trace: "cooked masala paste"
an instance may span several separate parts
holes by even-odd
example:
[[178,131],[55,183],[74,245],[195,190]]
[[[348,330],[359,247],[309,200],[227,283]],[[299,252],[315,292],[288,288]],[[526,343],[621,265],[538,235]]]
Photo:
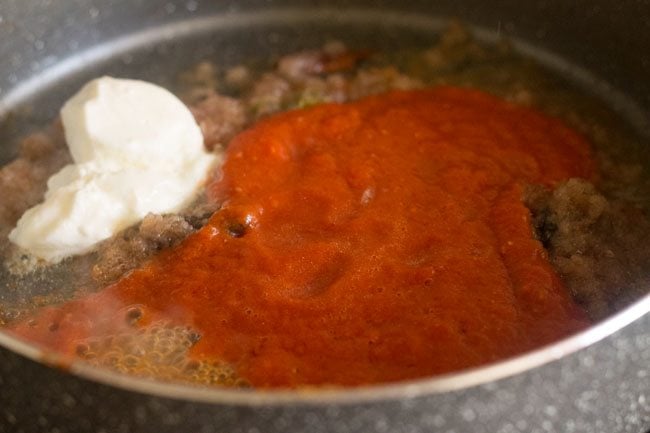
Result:
[[[590,325],[585,313],[573,303],[532,230],[530,212],[521,201],[525,184],[553,185],[572,177],[595,179],[596,170],[588,142],[560,121],[473,90],[441,87],[427,90],[397,91],[345,104],[326,104],[271,116],[231,140],[222,172],[207,186],[211,199],[223,205],[204,228],[107,288],[56,307],[45,308],[35,317],[12,326],[14,332],[54,350],[74,355],[88,339],[139,332],[158,322],[189,326],[200,334],[185,356],[193,361],[216,360],[225,362],[254,387],[294,387],[314,385],[359,385],[417,378],[463,369],[502,359],[551,342]],[[133,320],[125,320],[125,312],[137,307]]]

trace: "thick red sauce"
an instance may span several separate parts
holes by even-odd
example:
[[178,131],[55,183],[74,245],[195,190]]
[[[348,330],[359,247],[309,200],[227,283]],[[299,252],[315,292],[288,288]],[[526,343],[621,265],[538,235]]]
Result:
[[574,305],[532,232],[529,212],[522,203],[522,188],[527,182],[551,185],[570,177],[593,178],[595,170],[587,142],[558,121],[476,91],[445,87],[429,90],[390,93],[347,104],[330,104],[273,116],[235,138],[229,146],[222,177],[209,186],[210,195],[225,204],[198,233],[103,291],[41,312],[34,322],[17,324],[14,332],[71,355],[80,339],[114,333],[125,328],[124,310],[138,304],[145,310],[139,326],[164,318],[179,323],[190,324],[203,335],[190,352],[194,359],[221,359],[233,364],[240,375],[258,387],[314,385],[357,385],[422,377],[470,367],[504,358],[556,340],[588,325],[586,315]]

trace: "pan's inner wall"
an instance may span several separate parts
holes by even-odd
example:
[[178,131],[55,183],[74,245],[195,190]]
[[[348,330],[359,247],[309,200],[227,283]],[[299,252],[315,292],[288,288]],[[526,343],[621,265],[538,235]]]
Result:
[[[209,60],[223,70],[256,59],[253,65],[264,71],[281,55],[302,49],[317,47],[330,40],[342,40],[349,46],[387,52],[408,48],[432,46],[451,17],[459,17],[471,27],[476,38],[488,43],[497,41],[505,35],[523,55],[531,57],[584,90],[601,98],[641,133],[647,133],[647,117],[642,104],[644,96],[625,93],[609,81],[582,66],[580,60],[567,59],[544,48],[546,31],[538,30],[530,41],[519,28],[523,21],[505,19],[512,11],[504,6],[504,15],[491,26],[484,16],[479,19],[468,1],[461,9],[447,8],[442,3],[428,14],[417,13],[418,3],[409,3],[403,10],[374,8],[363,8],[363,3],[342,11],[331,4],[312,8],[296,7],[289,2],[276,2],[267,8],[252,10],[253,1],[219,10],[218,4],[191,1],[180,4],[169,2],[159,6],[137,2],[131,6],[115,1],[112,8],[76,0],[77,8],[60,9],[52,4],[9,2],[0,7],[0,37],[5,32],[8,43],[0,47],[0,51],[7,50],[0,77],[0,165],[14,158],[19,137],[32,130],[39,129],[55,119],[62,103],[85,82],[100,75],[145,79],[171,88],[175,87],[179,74],[201,60]],[[538,13],[541,19],[557,11],[549,7]],[[44,33],[42,28],[62,24],[50,33]],[[134,22],[132,14],[145,18]]]
[[[387,17],[406,23],[412,15],[426,21],[426,12],[441,19],[454,15],[495,34],[506,33],[559,56],[549,60],[562,70],[561,57],[603,79],[597,90],[613,98],[612,87],[628,96],[614,104],[640,125],[645,115],[632,107],[650,108],[650,36],[649,3],[643,0],[597,1],[510,1],[488,2],[477,0],[400,1],[399,6],[406,14],[367,15],[367,25],[352,32],[347,26],[329,21],[312,9],[312,23],[300,26],[284,21],[264,24],[264,11],[258,7],[304,7],[304,1],[202,1],[88,0],[48,1],[2,0],[0,12],[0,119],[0,163],[6,162],[14,152],[11,145],[20,133],[42,125],[54,116],[62,101],[85,79],[103,72],[164,82],[164,77],[207,55],[231,65],[246,57],[291,51],[301,46],[312,46],[329,37],[370,42],[379,47],[404,42],[425,43],[427,35],[438,30],[442,20],[431,19],[431,27],[395,26],[378,40],[377,25],[384,25]],[[368,431],[426,431],[464,426],[454,431],[514,431],[512,425],[539,426],[547,422],[550,431],[574,431],[593,431],[598,427],[608,431],[645,429],[648,425],[647,402],[638,399],[645,391],[641,373],[646,371],[648,315],[613,337],[565,359],[560,369],[557,362],[480,388],[477,395],[466,390],[374,406],[357,407],[319,406],[306,410],[294,407],[271,409],[235,408],[172,401],[114,389],[32,363],[8,351],[0,350],[0,401],[5,402],[0,425],[15,431],[84,431],[92,426],[98,431],[132,431],[128,425],[138,426],[137,431],[179,431],[180,425],[196,432],[206,426],[229,431],[288,431],[346,431],[353,425]],[[221,12],[260,17],[256,23],[221,18],[222,29],[201,19]],[[353,3],[345,0],[310,1],[310,5],[336,10]],[[399,7],[394,1],[354,1],[354,7]],[[161,31],[159,25],[194,20],[192,25],[173,26]],[[232,395],[226,394],[204,401],[233,401]],[[173,29],[182,29],[183,38],[171,40]],[[585,404],[576,406],[575,402],[585,395]],[[32,378],[29,388],[25,386],[24,377]],[[128,389],[127,383],[110,382]],[[249,395],[238,400],[249,404]],[[259,395],[261,404],[271,401]],[[383,24],[372,21],[382,16]],[[595,331],[609,334],[604,327]],[[140,39],[128,36],[139,33]]]

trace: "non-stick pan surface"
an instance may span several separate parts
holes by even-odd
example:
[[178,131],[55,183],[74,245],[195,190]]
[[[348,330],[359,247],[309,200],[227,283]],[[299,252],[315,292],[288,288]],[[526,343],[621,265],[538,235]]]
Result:
[[[505,32],[518,42],[517,47],[604,99],[643,134],[648,134],[650,95],[650,1],[595,2],[591,1],[484,2],[480,0],[424,2],[321,1],[308,4],[298,1],[95,1],[83,0],[55,1],[9,0],[0,4],[0,119],[0,162],[7,162],[14,154],[16,136],[51,120],[66,97],[86,79],[103,73],[142,78],[169,85],[176,73],[206,56],[225,66],[250,58],[271,57],[335,38],[361,46],[388,49],[427,44],[449,17],[458,17],[474,26],[479,37],[490,40]],[[59,361],[0,333],[0,432],[301,432],[643,432],[650,428],[650,302],[648,296],[621,313],[578,336],[505,363],[442,378],[357,390],[266,393],[212,390],[157,384],[69,365],[45,366]]]

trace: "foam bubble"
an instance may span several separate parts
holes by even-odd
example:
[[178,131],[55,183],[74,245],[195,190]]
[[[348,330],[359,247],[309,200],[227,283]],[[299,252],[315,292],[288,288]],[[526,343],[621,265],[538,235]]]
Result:
[[[190,358],[189,351],[201,338],[200,333],[188,326],[175,325],[165,322],[157,322],[128,332],[80,341],[77,346],[77,355],[91,365],[109,369],[126,374],[166,381],[182,381],[201,385],[237,387],[249,387],[248,383],[238,376],[234,368],[228,363],[218,360],[197,360]],[[126,311],[126,320],[137,321],[142,313],[135,308]]]

